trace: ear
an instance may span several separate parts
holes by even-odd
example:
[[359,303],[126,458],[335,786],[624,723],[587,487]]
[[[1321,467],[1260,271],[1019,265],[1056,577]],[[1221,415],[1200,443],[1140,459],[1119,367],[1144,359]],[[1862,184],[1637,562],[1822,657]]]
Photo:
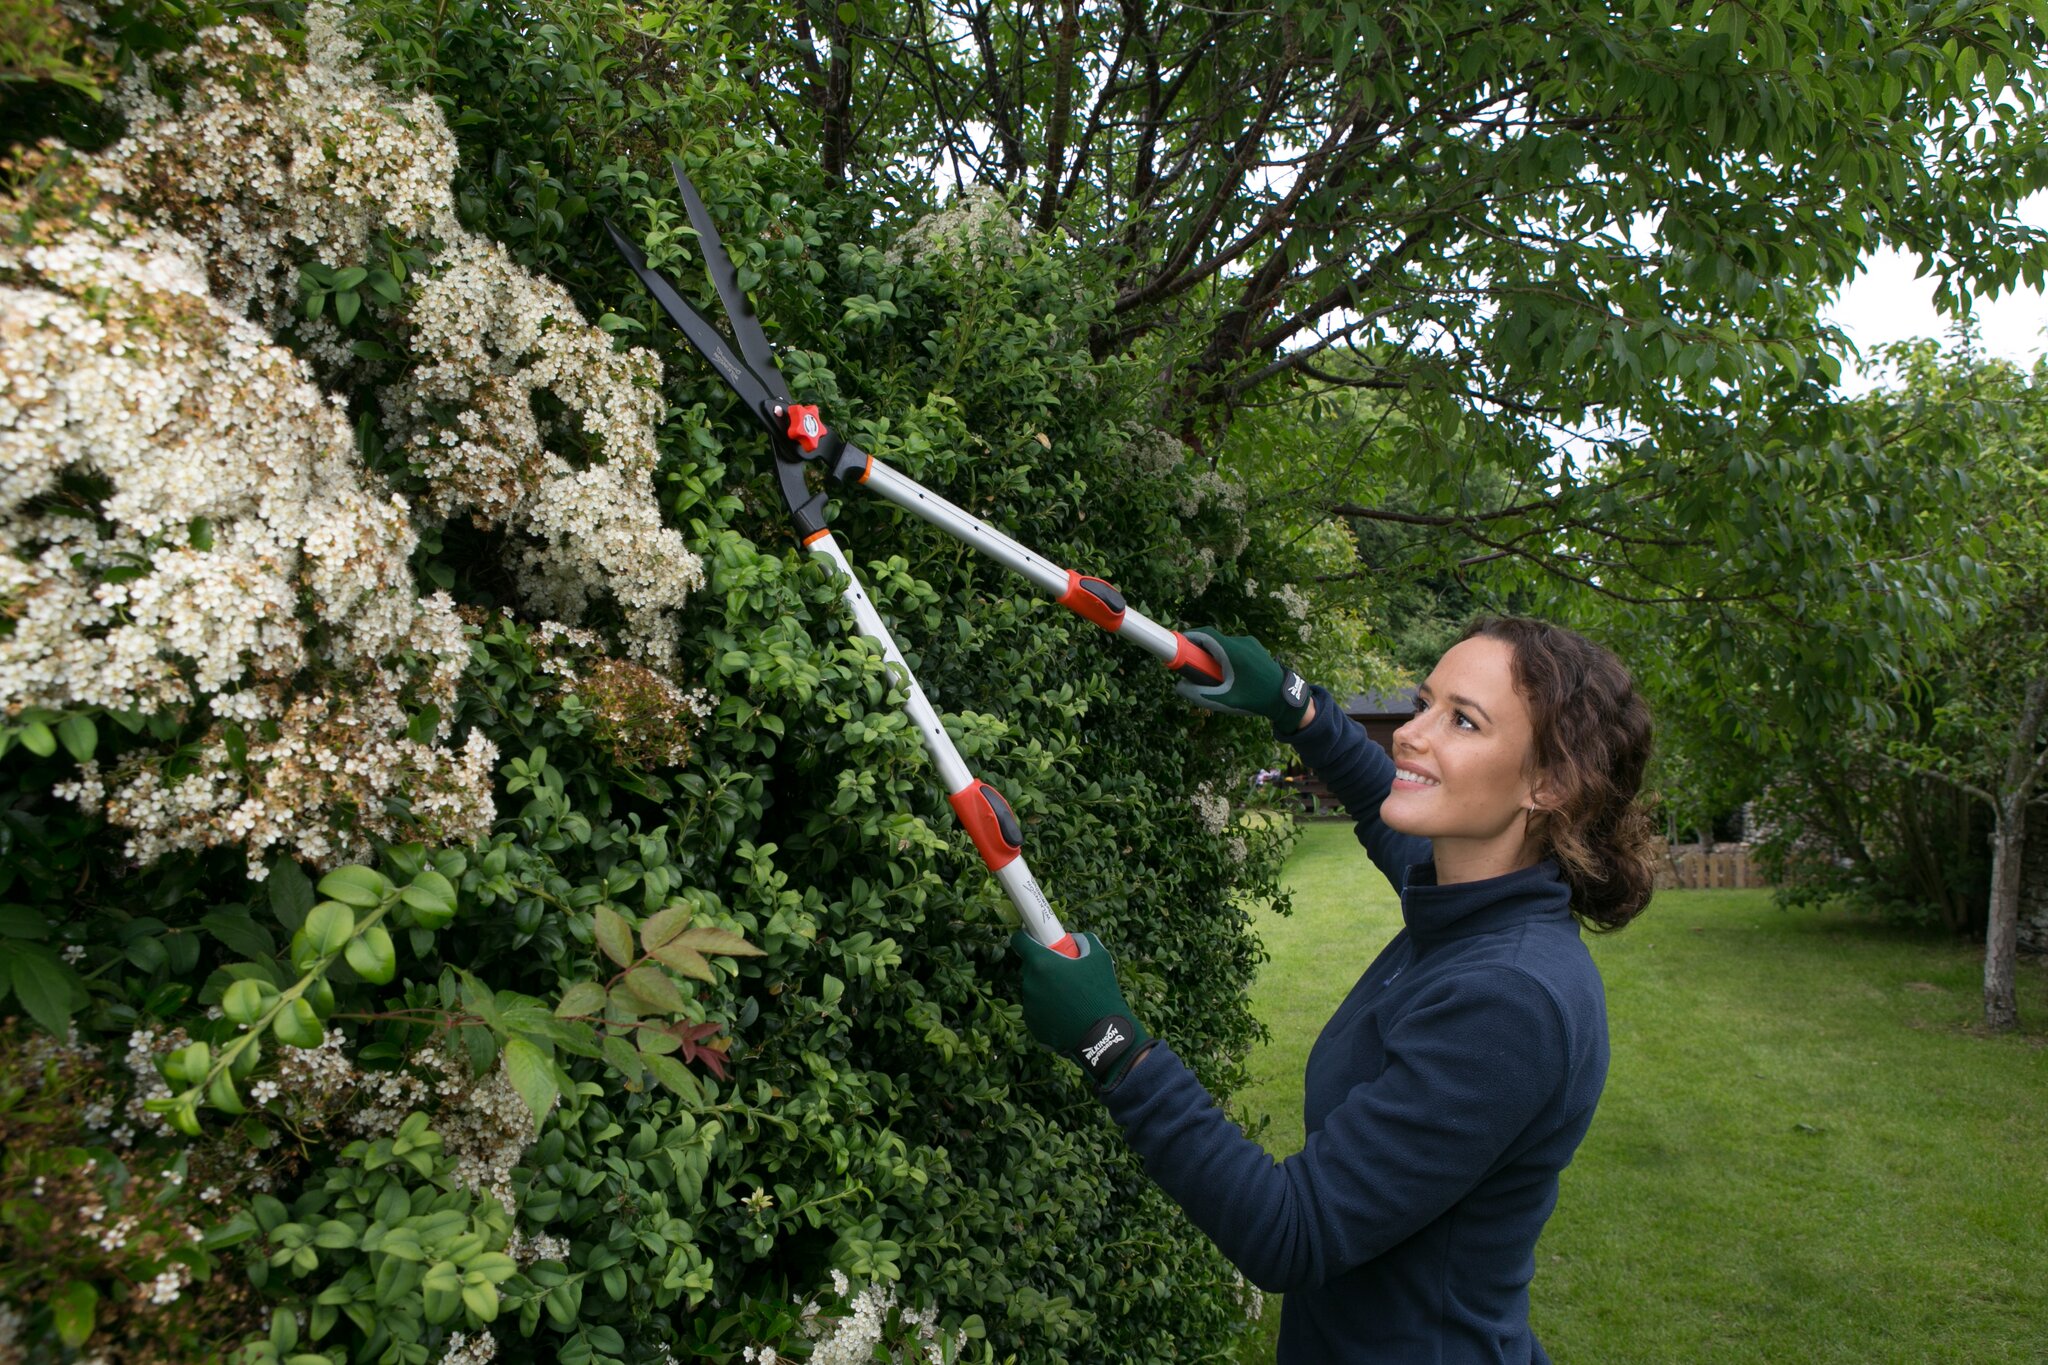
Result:
[[1532,778],[1525,807],[1530,814],[1548,813],[1554,809],[1553,795],[1549,786],[1547,773],[1540,772]]

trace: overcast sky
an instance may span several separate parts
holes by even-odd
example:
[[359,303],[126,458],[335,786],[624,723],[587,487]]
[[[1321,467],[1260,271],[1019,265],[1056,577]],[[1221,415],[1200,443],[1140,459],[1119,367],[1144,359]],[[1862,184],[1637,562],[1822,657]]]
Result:
[[[1829,319],[1842,327],[1866,354],[1885,343],[1915,337],[1935,337],[1949,343],[1949,324],[1932,306],[1933,279],[1915,279],[1915,259],[1889,250],[1866,260],[1866,272],[1845,289],[1836,306],[1826,312]],[[2048,298],[2023,286],[2020,292],[1991,301],[1979,299],[1975,310],[1985,351],[2027,365],[2048,347],[2042,328],[2048,327]],[[2029,224],[2048,228],[2048,193],[2024,202],[2019,216]],[[1869,387],[1873,379],[1865,374],[1858,383],[1845,370],[1844,385],[1856,390]]]

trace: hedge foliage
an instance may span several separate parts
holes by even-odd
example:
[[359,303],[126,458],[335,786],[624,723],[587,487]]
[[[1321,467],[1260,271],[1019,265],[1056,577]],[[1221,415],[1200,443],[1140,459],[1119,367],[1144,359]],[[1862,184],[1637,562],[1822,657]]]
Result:
[[[1006,904],[953,821],[877,650],[852,636],[834,586],[792,545],[752,422],[667,330],[601,238],[612,216],[710,305],[662,158],[679,153],[721,224],[796,389],[871,451],[1167,621],[1220,620],[1282,640],[1301,631],[1300,598],[1261,589],[1309,567],[1245,520],[1240,497],[1156,428],[1144,358],[1091,359],[1086,327],[1102,303],[1053,248],[971,195],[937,217],[827,194],[815,167],[750,135],[747,88],[695,60],[720,39],[716,5],[504,7],[367,0],[348,16],[393,106],[424,94],[455,134],[459,232],[507,247],[503,289],[566,299],[659,361],[662,405],[649,490],[704,573],[675,615],[674,654],[644,648],[650,617],[594,579],[567,593],[545,525],[453,501],[392,394],[429,392],[425,296],[459,278],[458,243],[393,221],[357,223],[355,259],[296,258],[281,285],[240,257],[215,198],[86,177],[78,152],[23,149],[10,168],[1,289],[40,299],[66,288],[36,245],[70,241],[111,271],[119,224],[146,223],[159,247],[222,233],[199,290],[237,300],[260,336],[180,313],[207,345],[284,346],[347,415],[359,478],[404,500],[413,597],[462,621],[468,660],[446,706],[406,683],[394,743],[496,752],[486,837],[450,845],[399,790],[369,808],[329,791],[332,857],[284,843],[250,876],[246,847],[218,831],[140,857],[96,784],[147,768],[172,792],[195,771],[260,790],[280,722],[236,723],[217,696],[148,709],[9,695],[0,770],[0,979],[17,1009],[0,1066],[0,1320],[19,1359],[484,1360],[624,1361],[881,1358],[1184,1361],[1226,1352],[1256,1300],[1154,1187],[1072,1069],[1033,1046],[1015,1003]],[[1164,674],[945,538],[878,502],[846,502],[835,522],[968,762],[1012,801],[1034,866],[1065,918],[1114,944],[1134,1008],[1227,1097],[1255,1031],[1242,994],[1260,954],[1242,905],[1274,891],[1285,826],[1229,818],[1266,738],[1178,706]],[[336,43],[331,10],[134,5],[101,15],[97,32],[138,81],[115,106],[136,136],[154,98],[189,113],[206,73],[269,33],[283,54],[227,83],[283,109]],[[541,374],[523,400],[550,459],[632,483],[563,373],[612,362],[532,359],[585,325],[557,303],[529,346],[490,352],[497,371]],[[87,453],[8,514],[119,531],[109,483]],[[342,682],[302,578],[303,666],[244,679],[278,706]],[[81,550],[72,570],[109,584],[215,548],[198,520],[159,532],[120,573]],[[88,277],[68,305],[141,326]],[[311,133],[337,166],[363,151],[339,128]],[[398,647],[382,659],[387,681],[426,666]],[[0,612],[0,649],[17,645],[18,594]],[[483,399],[427,414],[456,430]],[[440,137],[417,105],[394,126]]]

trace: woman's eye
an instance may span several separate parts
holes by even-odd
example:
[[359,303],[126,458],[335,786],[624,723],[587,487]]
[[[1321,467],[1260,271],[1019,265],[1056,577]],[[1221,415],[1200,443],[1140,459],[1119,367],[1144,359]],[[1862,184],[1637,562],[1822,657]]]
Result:
[[1468,729],[1476,730],[1477,726],[1461,711],[1454,711],[1453,716],[1456,723]]

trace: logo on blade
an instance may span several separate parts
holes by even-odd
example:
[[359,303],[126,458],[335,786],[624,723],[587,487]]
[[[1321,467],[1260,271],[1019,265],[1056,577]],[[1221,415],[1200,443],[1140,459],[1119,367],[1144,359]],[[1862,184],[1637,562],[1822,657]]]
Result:
[[1090,1067],[1099,1063],[1105,1053],[1114,1045],[1127,1041],[1126,1035],[1112,1022],[1104,1036],[1083,1050],[1083,1056]]

